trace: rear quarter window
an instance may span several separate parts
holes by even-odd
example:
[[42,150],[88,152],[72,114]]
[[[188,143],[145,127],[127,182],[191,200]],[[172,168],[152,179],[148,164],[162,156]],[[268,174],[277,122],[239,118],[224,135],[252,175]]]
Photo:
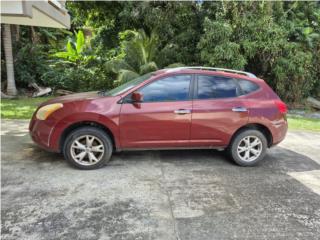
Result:
[[251,81],[246,80],[238,79],[238,82],[241,89],[241,95],[245,95],[253,92],[256,91],[260,88],[259,85]]
[[197,86],[197,99],[207,99],[226,98],[230,98],[238,96],[237,91],[237,85],[234,79],[220,76],[202,75],[198,75]]

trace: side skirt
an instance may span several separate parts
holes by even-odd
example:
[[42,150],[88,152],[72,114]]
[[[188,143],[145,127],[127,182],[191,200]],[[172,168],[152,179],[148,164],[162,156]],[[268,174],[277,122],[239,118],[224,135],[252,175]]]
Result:
[[171,147],[165,148],[167,147],[155,148],[128,148],[116,149],[116,152],[129,151],[147,151],[168,150],[187,150],[204,149],[210,149],[215,150],[222,151],[226,149],[226,146],[221,146],[217,147],[211,146],[205,146],[203,147]]

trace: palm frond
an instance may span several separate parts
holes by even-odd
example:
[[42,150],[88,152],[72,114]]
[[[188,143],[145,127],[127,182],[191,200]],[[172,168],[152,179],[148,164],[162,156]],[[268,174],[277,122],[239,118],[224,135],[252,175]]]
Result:
[[123,69],[119,72],[117,80],[117,84],[122,84],[131,80],[140,76],[139,74],[133,71]]
[[132,71],[134,72],[135,70],[125,61],[121,59],[113,59],[105,63],[105,67],[107,71],[110,71],[116,73],[120,73],[121,70],[127,70]]
[[141,66],[140,65],[140,70],[139,72],[141,75],[151,72],[158,70],[158,67],[156,63],[154,62],[149,62],[145,64]]
[[76,35],[76,50],[78,54],[82,52],[84,48],[85,44],[85,38],[83,33],[80,29]]

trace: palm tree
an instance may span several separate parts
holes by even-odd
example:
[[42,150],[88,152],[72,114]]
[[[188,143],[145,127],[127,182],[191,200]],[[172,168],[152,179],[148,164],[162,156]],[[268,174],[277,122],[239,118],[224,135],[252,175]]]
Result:
[[157,65],[154,61],[155,54],[157,50],[158,37],[153,33],[149,36],[142,30],[137,31],[127,30],[122,35],[122,40],[121,47],[124,53],[119,55],[126,56],[121,59],[115,59],[111,60],[106,63],[106,67],[118,75],[117,82],[125,82],[130,80],[138,76],[158,69]]
[[[121,44],[122,53],[120,54],[121,58],[111,60],[106,63],[106,67],[108,70],[118,74],[118,78],[115,84],[120,84],[126,82],[139,76],[150,72],[158,70],[158,66],[155,60],[157,55],[158,47],[158,37],[154,32],[149,36],[142,30],[136,31],[128,30],[120,34]],[[167,66],[167,68],[171,68],[184,66],[184,64],[178,63],[174,63]]]
[[3,42],[5,55],[6,66],[7,76],[7,94],[10,95],[14,96],[17,95],[17,91],[15,82],[14,73],[13,56],[12,51],[11,32],[10,25],[8,24],[4,24],[3,38]]

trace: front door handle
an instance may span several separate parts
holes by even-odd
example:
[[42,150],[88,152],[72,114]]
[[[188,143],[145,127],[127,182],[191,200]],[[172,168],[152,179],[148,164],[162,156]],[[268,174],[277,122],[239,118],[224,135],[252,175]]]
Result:
[[232,111],[235,112],[247,112],[248,111],[247,108],[243,107],[236,107],[232,108]]
[[180,110],[175,110],[174,113],[177,114],[182,115],[186,114],[190,114],[191,112],[191,110],[185,109],[178,109]]

